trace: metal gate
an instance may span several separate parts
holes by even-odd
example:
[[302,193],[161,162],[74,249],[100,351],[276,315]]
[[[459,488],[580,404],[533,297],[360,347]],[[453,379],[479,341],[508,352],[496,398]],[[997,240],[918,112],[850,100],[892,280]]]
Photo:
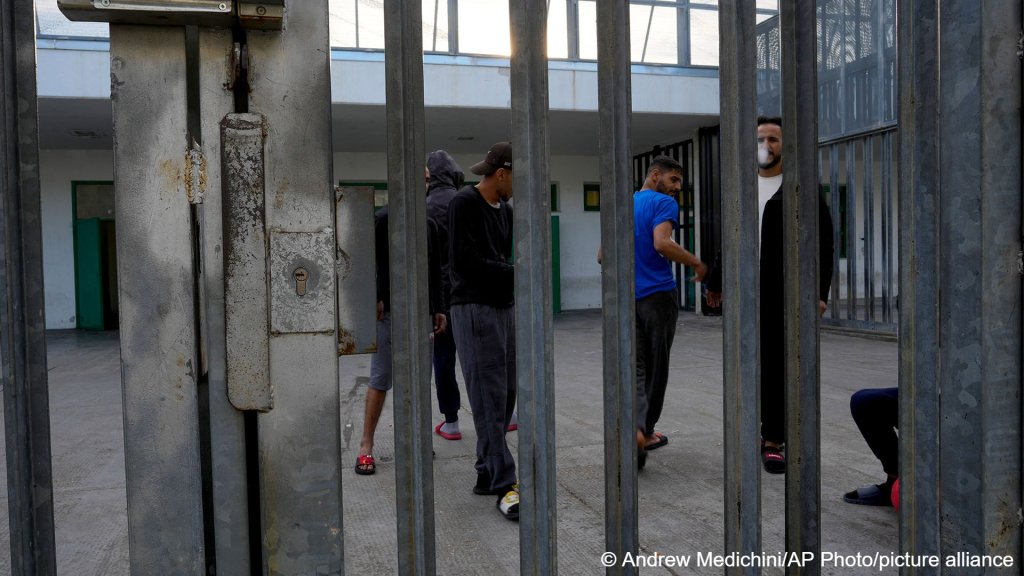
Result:
[[[231,3],[186,0],[149,3],[147,12],[116,10],[144,5],[65,1],[70,12],[111,21],[112,97],[114,104],[123,373],[132,573],[140,574],[343,574],[337,358],[340,335],[359,327],[338,325],[335,295],[339,249],[349,253],[334,209],[330,157],[326,1]],[[901,404],[901,553],[912,555],[988,554],[1021,560],[1021,66],[1017,46],[1023,14],[1019,1],[905,0],[899,6],[901,130],[899,179]],[[3,110],[2,341],[14,563],[19,574],[52,574],[54,553],[41,290],[32,2],[16,0],[2,4]],[[522,574],[557,573],[547,129],[546,3],[511,1],[513,139],[522,171],[516,179],[516,280],[522,504],[520,530]],[[422,41],[419,3],[386,0],[388,117],[395,369],[412,391],[396,390],[396,464],[400,574],[435,573],[429,431],[429,345],[418,325],[426,309],[424,254]],[[758,295],[741,284],[757,271],[756,208],[749,158],[755,140],[755,0],[720,1],[723,282],[730,299],[724,316],[725,553],[757,554],[761,547],[757,413]],[[816,17],[812,4],[783,2],[781,15],[782,83],[788,177],[785,190],[787,411],[786,550],[821,554],[816,222],[819,181],[817,91],[815,53]],[[638,550],[634,394],[632,217],[630,147],[629,3],[608,1],[598,5],[604,329],[605,546],[620,559]],[[890,135],[875,137],[869,154],[846,142],[845,168],[893,151]],[[822,566],[812,563],[787,569],[790,574],[819,574]],[[635,574],[636,567],[612,566],[610,574]],[[757,567],[732,567],[727,573],[759,573]],[[936,567],[913,573],[961,573]],[[830,151],[828,171],[840,173]]]

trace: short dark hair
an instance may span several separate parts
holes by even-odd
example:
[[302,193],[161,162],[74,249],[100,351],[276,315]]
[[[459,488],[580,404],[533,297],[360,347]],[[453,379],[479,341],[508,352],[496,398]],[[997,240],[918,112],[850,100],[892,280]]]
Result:
[[677,171],[681,173],[684,171],[682,166],[679,162],[668,156],[663,155],[659,155],[652,160],[647,173],[650,174],[653,170],[657,169],[664,172],[668,172]]
[[772,124],[777,125],[781,130],[782,126],[782,118],[779,116],[759,116],[757,120],[757,125],[759,126],[763,124]]

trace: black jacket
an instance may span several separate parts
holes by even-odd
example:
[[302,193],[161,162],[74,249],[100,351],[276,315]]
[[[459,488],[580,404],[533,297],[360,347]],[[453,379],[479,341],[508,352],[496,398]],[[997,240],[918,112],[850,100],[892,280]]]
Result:
[[448,218],[450,237],[449,253],[452,304],[474,303],[499,308],[506,308],[514,305],[514,267],[512,261],[512,239],[513,217],[512,207],[500,200],[498,207],[490,206],[474,186],[466,186],[450,201]]
[[389,242],[388,231],[388,207],[385,206],[376,212],[374,225],[375,245],[376,293],[378,302],[383,302],[385,312],[390,310]]
[[[766,318],[781,318],[784,314],[785,271],[783,267],[783,188],[781,187],[766,204],[762,220],[760,244],[760,286],[762,329]],[[829,208],[820,193],[819,196],[819,299],[827,303],[833,274],[833,225]],[[717,257],[706,284],[709,291],[722,292],[721,267]]]

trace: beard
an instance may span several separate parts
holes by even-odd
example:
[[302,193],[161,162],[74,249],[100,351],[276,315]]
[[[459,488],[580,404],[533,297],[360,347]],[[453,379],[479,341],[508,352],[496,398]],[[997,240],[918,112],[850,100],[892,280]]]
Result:
[[654,190],[660,193],[674,197],[676,194],[676,190],[672,188],[667,178],[663,178],[658,180],[654,187]]

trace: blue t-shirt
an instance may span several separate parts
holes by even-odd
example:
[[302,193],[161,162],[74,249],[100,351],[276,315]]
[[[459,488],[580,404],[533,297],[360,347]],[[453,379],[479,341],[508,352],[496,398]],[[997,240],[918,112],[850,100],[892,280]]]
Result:
[[658,292],[673,290],[677,288],[670,261],[655,250],[653,240],[653,232],[656,226],[667,221],[673,222],[673,228],[678,227],[678,204],[673,197],[653,190],[645,189],[634,193],[635,286],[635,298],[638,300]]

